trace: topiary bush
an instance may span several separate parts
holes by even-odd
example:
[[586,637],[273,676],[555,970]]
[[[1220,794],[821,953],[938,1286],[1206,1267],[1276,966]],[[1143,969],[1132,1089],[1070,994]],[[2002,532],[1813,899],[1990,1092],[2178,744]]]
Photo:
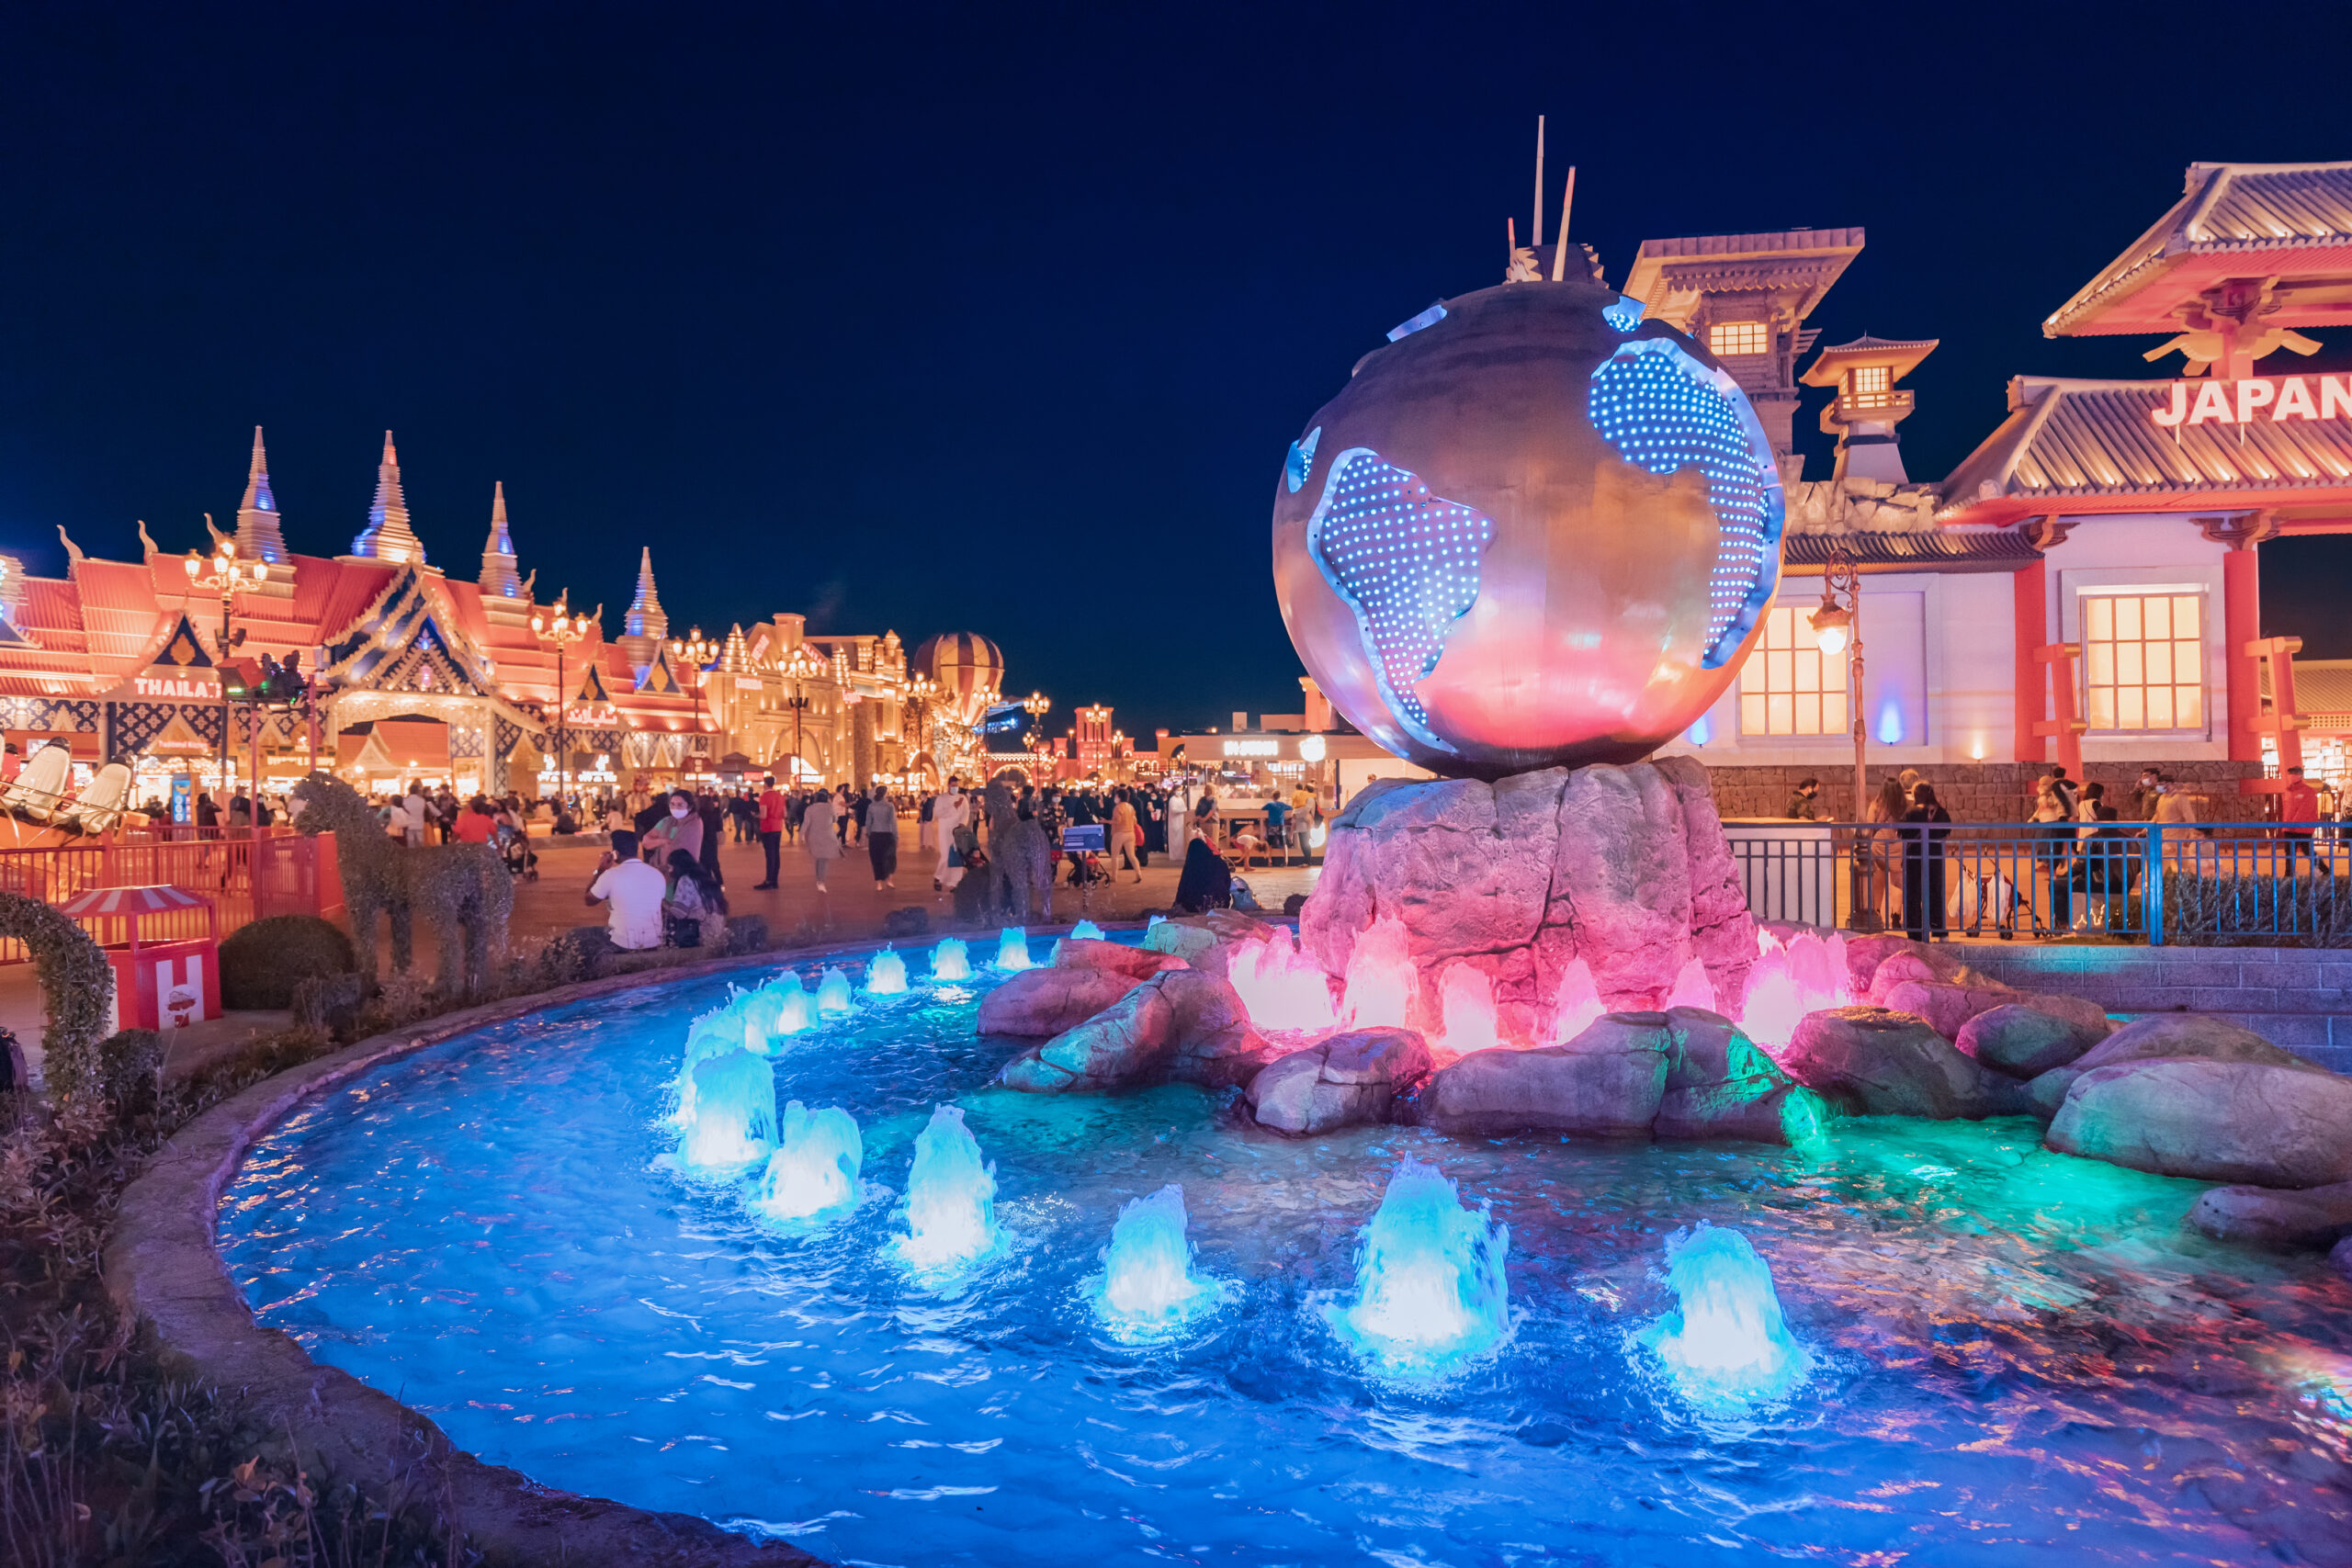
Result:
[[220,974],[223,1006],[234,1010],[277,1010],[292,1006],[294,987],[300,980],[355,972],[357,965],[351,940],[332,922],[315,916],[284,915],[266,918],[243,927],[220,944]]
[[114,986],[112,967],[95,940],[77,923],[40,900],[11,893],[0,893],[0,934],[23,940],[35,964],[47,1010],[44,1077],[52,1095],[66,1099],[96,1094],[101,1088],[97,1045],[104,1032]]
[[120,1114],[133,1114],[151,1109],[159,1086],[167,1047],[158,1031],[129,1028],[101,1041],[98,1047],[102,1092]]

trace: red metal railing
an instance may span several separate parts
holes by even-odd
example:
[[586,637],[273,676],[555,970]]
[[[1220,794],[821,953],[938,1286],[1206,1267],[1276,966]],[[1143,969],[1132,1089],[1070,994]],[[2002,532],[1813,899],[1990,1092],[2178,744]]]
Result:
[[[264,916],[294,913],[330,916],[340,911],[342,900],[333,834],[305,836],[286,829],[198,829],[175,826],[121,834],[116,842],[0,851],[0,889],[53,904],[96,887],[171,885],[212,899],[221,936]],[[141,918],[141,941],[191,940],[209,934],[211,919],[199,908]],[[128,942],[128,921],[120,917],[99,917],[82,922],[103,945]],[[27,962],[30,956],[21,942],[0,938],[0,964]]]

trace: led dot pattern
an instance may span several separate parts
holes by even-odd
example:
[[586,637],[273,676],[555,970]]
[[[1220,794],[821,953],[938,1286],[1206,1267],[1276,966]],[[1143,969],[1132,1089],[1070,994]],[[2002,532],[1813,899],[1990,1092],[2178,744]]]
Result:
[[1628,297],[1621,297],[1617,302],[1603,309],[1601,314],[1613,329],[1622,333],[1633,332],[1640,323],[1646,310],[1644,300]]
[[1389,708],[1421,741],[1451,751],[1454,749],[1431,733],[1416,688],[1436,668],[1453,625],[1472,607],[1479,592],[1481,558],[1497,532],[1492,519],[1471,507],[1436,496],[1423,480],[1361,446],[1342,453],[1333,461],[1307,531],[1307,549],[1333,590],[1351,607]]
[[1289,492],[1295,493],[1302,489],[1307,478],[1322,429],[1318,425],[1301,441],[1291,443],[1287,452],[1284,466],[1284,481]]
[[1783,500],[1769,448],[1736,388],[1699,364],[1668,339],[1656,338],[1625,344],[1592,372],[1588,412],[1595,428],[1625,460],[1658,476],[1671,475],[1696,465],[1704,475],[1720,529],[1718,553],[1709,579],[1708,667],[1719,667],[1742,643],[1777,581]]

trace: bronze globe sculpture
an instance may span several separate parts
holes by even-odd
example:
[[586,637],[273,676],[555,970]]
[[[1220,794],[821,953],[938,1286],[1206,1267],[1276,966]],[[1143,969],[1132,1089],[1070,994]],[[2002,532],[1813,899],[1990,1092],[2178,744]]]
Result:
[[1360,362],[1350,383],[1307,422],[1276,483],[1272,560],[1281,611],[1304,663],[1341,714],[1382,745],[1442,775],[1494,778],[1545,767],[1635,761],[1694,722],[1732,680],[1777,585],[1784,499],[1772,451],[1745,395],[1704,349],[1595,281],[1514,281],[1432,306]]

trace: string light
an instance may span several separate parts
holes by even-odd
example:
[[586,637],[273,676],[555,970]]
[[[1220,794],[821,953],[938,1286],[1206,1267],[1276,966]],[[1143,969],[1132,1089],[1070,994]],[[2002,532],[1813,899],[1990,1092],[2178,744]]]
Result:
[[1389,708],[1422,741],[1453,750],[1431,733],[1416,688],[1436,668],[1453,624],[1470,610],[1479,591],[1481,557],[1496,534],[1493,520],[1473,508],[1435,496],[1425,482],[1366,448],[1351,448],[1332,462],[1323,496],[1308,525],[1308,551],[1336,592],[1351,607]]
[[1590,422],[1623,459],[1657,476],[1672,475],[1695,465],[1704,476],[1720,530],[1717,556],[1710,574],[1707,668],[1718,667],[1736,650],[1772,592],[1784,506],[1770,451],[1737,389],[1662,337],[1626,343],[1592,372],[1589,408]]

